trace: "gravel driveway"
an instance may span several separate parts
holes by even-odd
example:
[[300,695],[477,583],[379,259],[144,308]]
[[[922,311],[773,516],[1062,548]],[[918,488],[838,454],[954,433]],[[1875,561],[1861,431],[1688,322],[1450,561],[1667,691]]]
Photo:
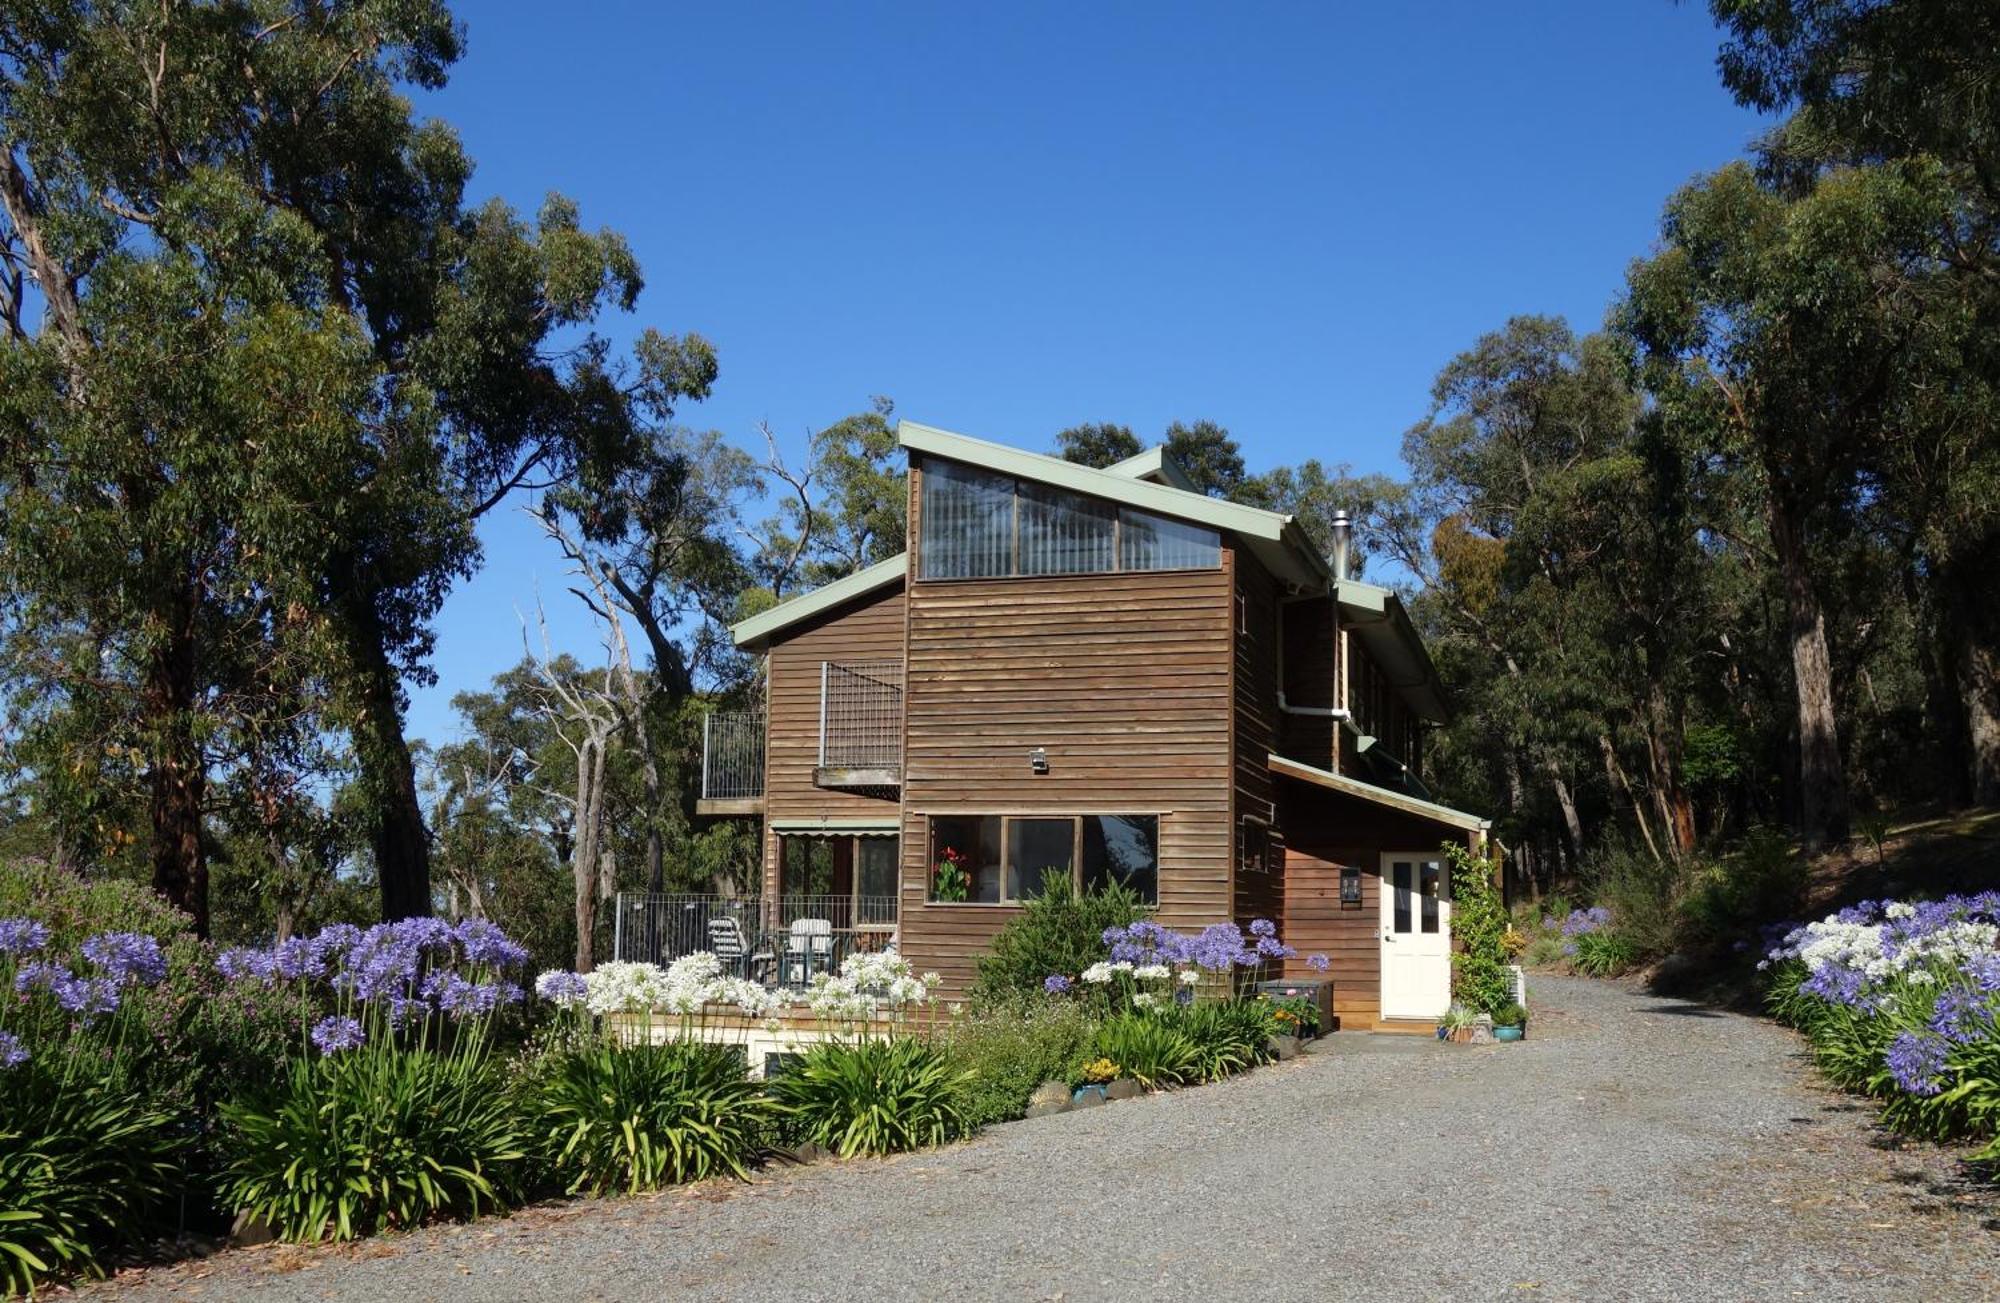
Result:
[[1772,1024],[1653,997],[1630,986],[1548,977],[1536,980],[1533,1038],[1514,1046],[1456,1047],[1410,1037],[1337,1035],[1318,1053],[1229,1083],[998,1128],[972,1142],[918,1156],[782,1170],[747,1186],[712,1184],[649,1198],[568,1205],[324,1251],[266,1247],[121,1277],[85,1293],[148,1299],[617,1300],[1415,1298],[2000,1298],[2000,1201],[1960,1176],[1950,1154],[1925,1146],[1898,1147],[1871,1127],[1867,1107],[1816,1086],[1795,1037]]

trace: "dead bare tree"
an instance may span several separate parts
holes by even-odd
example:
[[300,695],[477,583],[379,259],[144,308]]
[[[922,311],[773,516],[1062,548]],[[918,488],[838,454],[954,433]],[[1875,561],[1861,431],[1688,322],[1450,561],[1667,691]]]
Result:
[[615,886],[615,854],[608,839],[607,778],[609,750],[623,723],[617,680],[616,656],[609,657],[603,671],[567,672],[568,665],[553,654],[544,610],[537,606],[543,653],[536,657],[523,632],[524,650],[541,686],[539,710],[576,761],[573,789],[569,794],[547,787],[540,789],[571,807],[575,832],[571,855],[577,937],[576,972],[590,972],[594,965],[593,942],[599,906],[612,898]]

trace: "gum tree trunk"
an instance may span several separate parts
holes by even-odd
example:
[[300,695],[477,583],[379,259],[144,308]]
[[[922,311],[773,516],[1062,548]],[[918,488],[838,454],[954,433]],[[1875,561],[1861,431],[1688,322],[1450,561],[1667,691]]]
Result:
[[1778,560],[1787,609],[1788,631],[1795,686],[1798,740],[1799,823],[1802,839],[1808,852],[1845,843],[1849,835],[1849,810],[1834,707],[1830,661],[1823,610],[1811,580],[1805,546],[1790,507],[1774,493],[1769,506],[1772,541]]

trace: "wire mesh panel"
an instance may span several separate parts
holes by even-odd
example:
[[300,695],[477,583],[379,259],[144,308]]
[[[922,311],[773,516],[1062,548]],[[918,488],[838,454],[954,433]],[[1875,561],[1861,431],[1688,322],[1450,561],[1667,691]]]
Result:
[[704,743],[702,795],[704,799],[737,799],[761,797],[764,790],[764,758],[765,728],[763,712],[716,712],[707,716],[704,725]]
[[904,664],[900,660],[824,663],[820,765],[832,769],[894,770],[900,768],[903,714]]

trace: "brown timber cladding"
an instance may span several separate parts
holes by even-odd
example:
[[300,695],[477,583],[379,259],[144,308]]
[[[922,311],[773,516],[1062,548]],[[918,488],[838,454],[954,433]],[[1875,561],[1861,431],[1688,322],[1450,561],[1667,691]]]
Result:
[[[962,990],[991,939],[1018,910],[1006,905],[928,904],[928,817],[935,814],[1092,813],[1160,815],[1159,918],[1171,927],[1198,927],[1230,917],[1231,665],[1234,619],[1230,570],[1206,570],[959,581],[914,581],[909,600],[901,930],[903,951],[918,969],[939,971],[950,990]],[[1051,772],[1033,775],[1028,754],[1036,746],[1047,747]]]
[[[1234,678],[1235,728],[1233,743],[1235,858],[1234,917],[1241,925],[1260,917],[1282,922],[1284,884],[1282,831],[1276,816],[1274,784],[1267,757],[1278,746],[1281,725],[1277,701],[1279,592],[1275,581],[1251,553],[1238,547],[1232,551],[1238,607]],[[1246,824],[1265,824],[1268,846],[1261,871],[1246,864],[1243,852]]]
[[887,797],[815,787],[812,776],[819,756],[822,663],[903,659],[905,596],[899,584],[862,597],[772,641],[767,662],[767,714],[764,864],[765,895],[772,898],[778,893],[779,839],[769,832],[769,820],[877,818],[886,825],[895,823],[899,809],[892,793]]
[[[1334,1006],[1345,1028],[1364,1029],[1377,1023],[1380,1014],[1381,860],[1385,853],[1414,853],[1435,857],[1444,841],[1466,844],[1465,832],[1288,778],[1279,778],[1280,819],[1286,831],[1283,939],[1299,952],[1285,967],[1286,977],[1330,977],[1334,982]],[[1341,867],[1361,869],[1361,908],[1343,908],[1338,897]],[[1326,954],[1332,965],[1326,973],[1314,973],[1304,961],[1314,953]]]

